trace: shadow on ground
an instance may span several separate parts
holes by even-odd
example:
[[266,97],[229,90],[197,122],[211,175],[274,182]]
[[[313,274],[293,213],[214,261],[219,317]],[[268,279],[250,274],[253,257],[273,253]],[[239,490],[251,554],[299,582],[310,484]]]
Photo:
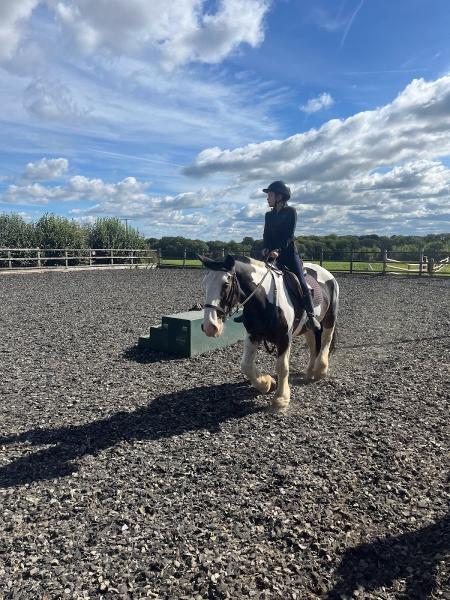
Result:
[[148,364],[180,360],[184,360],[184,358],[179,356],[169,354],[164,352],[155,351],[144,347],[142,348],[136,345],[135,345],[128,348],[123,352],[122,357],[131,362],[135,362],[141,364]]
[[364,592],[374,591],[382,587],[391,588],[395,581],[402,580],[406,583],[404,592],[399,592],[396,598],[407,600],[424,600],[430,597],[436,587],[437,564],[441,561],[448,563],[450,556],[450,513],[442,519],[418,530],[397,536],[380,539],[373,542],[359,545],[346,551],[336,573],[338,582],[326,597],[326,600],[337,600],[354,597],[354,592],[360,589],[359,596],[364,598]]
[[[203,429],[217,433],[221,424],[230,419],[237,419],[265,410],[253,401],[259,393],[247,384],[241,383],[214,386],[193,388],[156,397],[149,405],[131,412],[118,412],[110,417],[82,425],[52,429],[37,428],[17,435],[0,437],[0,445],[25,444],[24,455],[0,469],[0,488],[14,487],[39,481],[53,479],[69,475],[77,471],[77,465],[72,462],[86,455],[94,455],[122,441],[145,440],[156,440]],[[51,444],[51,447],[29,454],[30,445],[42,446]]]

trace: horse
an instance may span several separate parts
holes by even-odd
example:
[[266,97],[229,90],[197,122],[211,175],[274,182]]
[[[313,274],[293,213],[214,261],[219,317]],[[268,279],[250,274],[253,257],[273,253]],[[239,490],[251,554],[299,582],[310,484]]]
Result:
[[[229,254],[222,262],[198,255],[206,270],[203,282],[205,300],[202,330],[208,337],[218,337],[223,333],[224,321],[243,306],[243,322],[246,332],[241,370],[260,393],[266,394],[277,390],[271,404],[274,410],[284,410],[290,403],[290,389],[288,381],[290,352],[293,336],[305,335],[310,354],[306,374],[308,380],[319,380],[327,375],[329,352],[333,348],[339,301],[339,285],[333,275],[321,266],[311,263],[304,263],[308,285],[312,288],[316,316],[321,323],[321,332],[317,335],[307,328],[307,316],[304,309],[296,307],[290,296],[287,279],[282,272],[267,263],[246,257],[235,257]],[[261,341],[272,343],[276,349],[277,361],[276,365],[277,381],[269,374],[261,374],[255,364],[256,353]]]

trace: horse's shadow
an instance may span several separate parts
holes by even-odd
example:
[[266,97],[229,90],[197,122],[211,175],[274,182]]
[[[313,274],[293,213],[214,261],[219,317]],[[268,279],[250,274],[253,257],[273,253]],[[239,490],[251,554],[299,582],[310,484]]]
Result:
[[339,600],[345,597],[351,599],[358,588],[362,588],[367,592],[376,590],[382,587],[391,587],[395,580],[405,580],[405,590],[395,598],[407,600],[424,600],[430,597],[436,587],[436,574],[438,561],[449,561],[450,543],[450,512],[444,518],[421,529],[397,536],[380,539],[373,542],[359,545],[346,551],[337,571],[338,581],[335,586],[326,596],[326,600]]
[[[131,412],[119,412],[107,418],[82,425],[57,428],[37,428],[15,435],[0,437],[0,445],[26,443],[26,453],[9,464],[0,468],[0,488],[14,487],[39,481],[54,479],[72,474],[79,469],[75,461],[86,455],[94,455],[122,441],[145,440],[156,440],[202,429],[217,433],[221,424],[230,419],[237,419],[265,410],[253,401],[258,393],[248,385],[243,383],[199,387],[162,395],[154,399],[146,406]],[[29,445],[51,446],[30,454]]]
[[163,352],[148,349],[133,345],[125,350],[122,354],[123,359],[141,364],[149,364],[161,362],[177,361],[184,360],[184,358],[179,356]]

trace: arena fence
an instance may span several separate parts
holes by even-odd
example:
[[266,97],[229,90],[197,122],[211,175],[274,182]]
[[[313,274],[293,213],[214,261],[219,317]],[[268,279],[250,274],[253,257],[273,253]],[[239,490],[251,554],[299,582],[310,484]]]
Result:
[[[314,255],[303,255],[304,262],[314,262],[336,273],[355,273],[378,274],[398,273],[424,275],[445,274],[450,275],[449,256],[438,255],[434,257],[429,257],[418,251],[416,256],[410,252],[406,253],[394,252],[377,252],[340,251],[328,252],[321,250]],[[196,255],[185,251],[180,254],[166,254],[158,250],[158,266],[162,268],[201,268],[201,264]],[[224,250],[208,256],[218,259],[223,258],[226,254]],[[251,257],[250,251],[240,253]]]
[[0,248],[0,270],[32,269],[69,268],[122,267],[124,266],[152,268],[158,265],[158,256],[156,250],[142,249],[116,249],[112,248],[104,249],[74,249],[70,248],[56,249],[30,248]]
[[421,253],[417,262],[407,262],[393,259],[388,257],[386,251],[383,261],[383,273],[402,273],[423,275],[424,274],[432,275],[438,273],[444,273],[449,265],[449,258],[448,256],[439,260],[432,257],[429,258],[422,253]]
[[[196,255],[185,250],[180,253],[165,254],[159,249],[82,249],[0,248],[0,271],[25,270],[84,268],[92,269],[97,267],[122,268],[201,268],[202,264]],[[397,274],[416,275],[450,275],[449,256],[440,255],[428,256],[421,251],[416,253],[336,251],[330,252],[320,250],[316,254],[303,256],[303,261],[317,263],[335,273]],[[227,253],[223,249],[209,255],[213,258],[220,259]],[[240,253],[251,257],[250,249]]]

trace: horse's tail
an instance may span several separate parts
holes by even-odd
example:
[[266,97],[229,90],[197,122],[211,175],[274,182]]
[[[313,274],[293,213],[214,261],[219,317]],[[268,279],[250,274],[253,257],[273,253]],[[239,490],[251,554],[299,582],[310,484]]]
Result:
[[337,324],[335,324],[334,328],[330,345],[330,352],[331,352],[335,351],[338,347],[338,337]]
[[332,290],[332,305],[331,303],[332,311],[332,319],[334,323],[334,327],[331,341],[330,346],[330,353],[336,350],[338,346],[338,341],[337,320],[339,308],[339,287],[338,282],[334,279],[334,284]]
[[317,356],[319,355],[321,348],[321,344],[323,328],[323,326],[321,323],[320,329],[315,329],[314,332],[315,341],[316,355]]

